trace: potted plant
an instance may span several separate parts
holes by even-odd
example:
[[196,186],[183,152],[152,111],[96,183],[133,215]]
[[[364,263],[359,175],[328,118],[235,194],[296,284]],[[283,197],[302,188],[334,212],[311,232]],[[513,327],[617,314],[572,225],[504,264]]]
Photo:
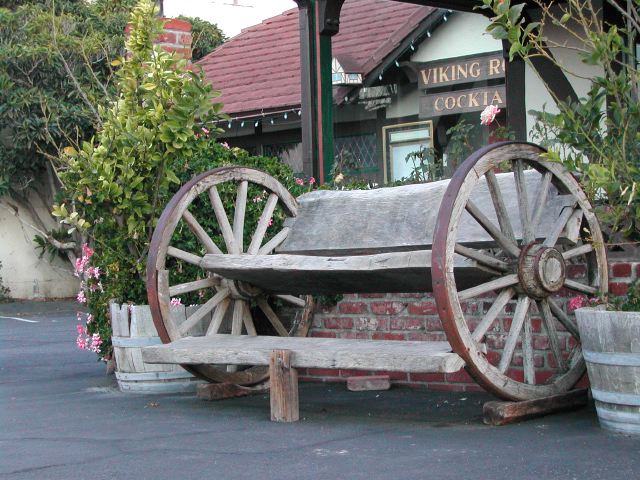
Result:
[[[627,249],[637,262],[637,246],[640,239],[640,198],[637,193],[640,186],[640,105],[638,101],[639,77],[633,41],[640,32],[638,2],[609,2],[625,25],[621,27],[603,22],[602,9],[591,0],[569,0],[552,8],[544,2],[535,0],[540,8],[541,18],[539,22],[525,23],[521,15],[524,5],[511,5],[510,0],[483,0],[485,9],[491,9],[494,15],[488,30],[496,37],[510,42],[510,59],[517,55],[527,61],[536,56],[541,56],[568,72],[566,66],[558,62],[547,47],[567,47],[557,40],[559,32],[576,44],[571,50],[585,65],[597,67],[601,73],[592,77],[588,95],[578,101],[555,99],[560,113],[534,112],[538,120],[533,134],[549,149],[548,160],[562,162],[576,177],[587,194],[604,229],[610,251]],[[606,294],[609,285],[602,285],[599,300],[589,302],[580,296],[569,301],[569,309],[575,309],[593,393],[602,426],[617,431],[640,434],[640,323],[639,286],[637,282],[629,286],[626,296],[619,298]],[[586,302],[595,304],[588,308],[581,308]]]

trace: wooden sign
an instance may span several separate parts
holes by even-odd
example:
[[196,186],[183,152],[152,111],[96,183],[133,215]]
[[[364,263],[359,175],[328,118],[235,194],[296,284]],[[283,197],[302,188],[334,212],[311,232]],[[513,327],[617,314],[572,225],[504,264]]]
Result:
[[479,56],[461,57],[424,63],[413,63],[411,66],[417,73],[419,89],[427,89],[440,87],[450,85],[469,83],[491,79],[505,78],[505,61],[501,51],[489,54]]
[[501,107],[506,107],[506,92],[504,84],[496,86],[489,86],[457,91],[451,91],[434,94],[423,95],[420,99],[419,114],[420,118],[431,118],[446,115],[477,111],[481,111],[487,106],[492,104]]

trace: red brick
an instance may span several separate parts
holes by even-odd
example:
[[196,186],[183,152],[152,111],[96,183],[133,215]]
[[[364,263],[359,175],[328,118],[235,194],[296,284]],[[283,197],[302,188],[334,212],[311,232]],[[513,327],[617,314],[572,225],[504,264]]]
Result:
[[491,350],[487,352],[485,356],[488,362],[492,365],[497,366],[499,363],[501,356],[501,352]]
[[395,315],[403,311],[406,307],[405,303],[399,302],[393,302],[387,301],[385,302],[375,302],[371,304],[371,312],[378,315]]
[[549,350],[550,348],[549,342],[549,338],[546,336],[533,335],[533,348],[536,350]]
[[329,317],[324,319],[324,327],[327,329],[352,329],[354,323],[352,318],[343,318]]
[[465,370],[461,370],[454,373],[448,373],[444,376],[447,382],[460,383],[475,383],[475,381]]
[[346,369],[340,369],[338,374],[342,377],[364,376],[368,376],[373,374],[369,371],[362,370]]
[[609,284],[609,293],[610,293],[614,295],[625,295],[628,291],[629,286],[627,283],[611,282]]
[[172,32],[164,32],[160,34],[159,34],[154,43],[166,43],[175,44],[176,42],[176,34]]
[[590,384],[589,379],[587,374],[585,373],[576,384],[574,388],[586,388],[590,387]]
[[409,314],[416,315],[432,315],[437,314],[437,308],[435,302],[431,301],[425,301],[427,302],[411,303],[408,306],[408,310]]
[[404,334],[396,333],[390,333],[384,332],[386,333],[376,333],[372,334],[372,339],[377,340],[406,340],[406,336]]
[[334,332],[327,332],[312,330],[309,335],[310,337],[323,338],[336,338],[336,333]]
[[180,44],[190,46],[192,43],[192,35],[187,33],[185,33],[180,35],[179,42]]
[[190,59],[192,55],[192,52],[191,48],[178,48],[165,45],[162,45],[161,48],[165,51],[170,53],[173,52],[177,54],[182,56],[184,58]]
[[334,369],[318,368],[308,368],[307,370],[307,374],[312,376],[329,377],[335,377],[339,376],[339,370]]
[[519,382],[524,382],[524,374],[523,370],[510,368],[506,372],[507,376]]
[[488,347],[495,350],[499,350],[503,349],[505,345],[506,337],[503,335],[486,334],[486,343]]
[[409,380],[415,382],[445,382],[445,374],[441,373],[410,373]]
[[395,317],[390,320],[390,330],[419,330],[424,328],[424,320],[419,318],[403,317]]
[[395,382],[398,381],[408,381],[408,374],[405,372],[399,372],[379,371],[375,373],[378,375],[384,375],[389,376],[390,379]]
[[164,24],[164,29],[169,30],[176,30],[186,32],[191,32],[193,26],[189,22],[177,19],[167,19]]
[[566,277],[572,279],[578,279],[586,277],[587,269],[585,265],[581,264],[571,264],[566,266]]
[[426,320],[425,324],[427,332],[428,331],[443,331],[443,328],[441,320],[436,316],[432,317],[427,317]]
[[364,298],[383,298],[387,295],[384,293],[361,293],[357,295],[359,296],[357,297]]
[[369,391],[388,390],[390,387],[390,377],[386,375],[371,375],[367,376],[355,376],[347,378],[347,389],[351,391]]
[[615,263],[611,265],[611,277],[630,277],[632,271],[631,264],[627,263]]
[[422,298],[428,295],[425,294],[423,293],[400,293],[396,295],[400,298]]
[[554,374],[554,372],[548,371],[537,371],[536,370],[535,375],[536,384],[543,384],[547,382]]
[[338,306],[339,312],[347,314],[359,314],[368,312],[368,307],[366,303],[362,302],[341,302]]
[[387,318],[380,318],[373,316],[375,317],[359,317],[355,319],[354,325],[356,330],[365,331],[386,330],[388,329],[389,319]]
[[640,278],[640,263],[636,264],[636,277],[639,278]]

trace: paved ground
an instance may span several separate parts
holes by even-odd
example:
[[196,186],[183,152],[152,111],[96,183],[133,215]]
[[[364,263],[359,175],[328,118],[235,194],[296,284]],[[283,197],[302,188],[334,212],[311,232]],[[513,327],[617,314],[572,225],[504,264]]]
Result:
[[[268,397],[264,396],[205,403],[191,395],[144,396],[120,393],[92,354],[76,350],[74,307],[72,303],[0,303],[0,479],[245,479],[427,479],[580,479],[640,479],[640,440],[605,433],[598,426],[593,408],[505,427],[487,427],[480,420],[481,404],[490,397],[477,394],[455,394],[399,389],[382,392],[350,393],[340,384],[303,384],[301,388],[301,421],[295,424],[270,423]],[[5,317],[13,317],[38,321],[31,323]]]

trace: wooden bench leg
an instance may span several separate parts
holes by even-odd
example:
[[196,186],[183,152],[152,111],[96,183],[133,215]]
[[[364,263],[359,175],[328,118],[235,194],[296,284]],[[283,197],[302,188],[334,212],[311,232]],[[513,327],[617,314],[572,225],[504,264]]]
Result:
[[270,396],[271,420],[278,422],[294,422],[299,420],[298,375],[296,369],[291,367],[292,352],[289,350],[273,350],[270,359]]

